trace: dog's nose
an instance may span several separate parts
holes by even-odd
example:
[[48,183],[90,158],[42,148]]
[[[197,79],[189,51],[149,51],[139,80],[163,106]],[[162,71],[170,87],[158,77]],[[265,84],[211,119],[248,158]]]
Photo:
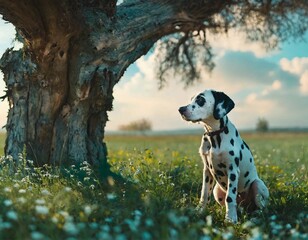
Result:
[[186,106],[182,107],[181,107],[177,110],[181,113],[179,114],[183,114],[186,110]]

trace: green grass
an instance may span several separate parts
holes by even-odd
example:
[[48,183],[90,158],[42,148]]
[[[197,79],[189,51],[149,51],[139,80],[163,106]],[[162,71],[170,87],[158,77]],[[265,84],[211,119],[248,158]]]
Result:
[[[46,166],[33,169],[31,161],[27,161],[21,156],[25,167],[18,167],[16,172],[11,172],[8,166],[9,160],[2,159],[0,175],[0,239],[252,239],[307,239],[308,225],[308,134],[279,133],[275,134],[243,134],[244,139],[252,149],[260,176],[269,186],[271,197],[269,207],[258,216],[248,216],[244,213],[239,213],[240,224],[234,225],[223,222],[225,210],[212,201],[204,214],[195,213],[201,189],[202,171],[202,163],[198,153],[201,136],[155,136],[151,137],[141,136],[106,136],[109,153],[109,161],[113,171],[123,176],[127,181],[123,183],[112,182],[107,186],[98,181],[92,169],[85,163],[81,167],[73,166],[63,171]],[[0,137],[0,145],[4,141]]]

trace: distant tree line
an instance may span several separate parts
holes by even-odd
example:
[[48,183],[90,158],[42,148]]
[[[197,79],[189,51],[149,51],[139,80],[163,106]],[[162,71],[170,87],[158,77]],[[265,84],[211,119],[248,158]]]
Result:
[[259,118],[256,125],[256,130],[259,132],[267,132],[269,130],[269,126],[268,121],[264,118]]
[[142,120],[137,120],[129,123],[127,124],[120,125],[118,129],[122,131],[138,131],[143,132],[152,130],[152,124],[149,120],[145,119],[140,119]]

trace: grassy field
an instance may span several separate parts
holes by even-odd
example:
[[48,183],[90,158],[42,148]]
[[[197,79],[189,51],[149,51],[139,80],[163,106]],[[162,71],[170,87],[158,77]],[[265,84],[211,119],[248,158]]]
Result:
[[[45,166],[41,168],[32,167],[32,162],[24,159],[24,167],[18,167],[14,173],[9,170],[10,160],[2,158],[0,177],[0,239],[116,239],[120,240],[131,239],[277,239],[308,239],[308,134],[276,133],[274,134],[242,134],[254,154],[259,174],[269,187],[271,196],[269,207],[258,216],[249,216],[243,212],[239,213],[240,224],[234,225],[223,222],[225,210],[218,206],[213,200],[204,214],[198,214],[195,210],[200,196],[202,173],[202,163],[198,153],[201,136],[106,136],[109,153],[109,161],[114,172],[123,176],[126,181],[121,183],[111,181],[109,186],[101,184],[96,177],[95,173],[85,162],[81,167],[73,166],[62,171]],[[3,135],[0,139],[1,147],[3,147]]]

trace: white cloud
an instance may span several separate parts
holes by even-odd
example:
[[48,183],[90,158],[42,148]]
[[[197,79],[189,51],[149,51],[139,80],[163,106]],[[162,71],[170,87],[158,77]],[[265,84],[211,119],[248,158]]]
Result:
[[307,70],[301,75],[300,80],[300,87],[301,93],[306,94],[304,95],[308,95],[308,70]]
[[280,65],[282,69],[289,72],[294,74],[299,75],[303,74],[306,69],[308,69],[308,57],[298,58],[300,57],[296,57],[291,60],[290,60],[286,58],[282,58],[280,61]]
[[300,58],[298,57],[296,57],[291,60],[284,58],[280,60],[280,65],[283,70],[287,71],[296,75],[299,77],[300,88],[300,92],[305,95],[308,95],[308,57],[304,57]]
[[281,89],[282,88],[282,84],[281,81],[277,80],[276,80],[272,83],[273,84],[267,87],[263,90],[262,95],[266,95],[271,93],[272,91],[276,91]]
[[261,57],[267,56],[274,53],[274,51],[270,52],[266,50],[265,44],[255,41],[249,41],[246,36],[242,31],[234,30],[236,29],[231,29],[225,34],[214,35],[208,34],[207,38],[211,45],[217,52],[218,56],[224,55],[225,52],[229,51],[252,52],[255,56],[260,58]]

